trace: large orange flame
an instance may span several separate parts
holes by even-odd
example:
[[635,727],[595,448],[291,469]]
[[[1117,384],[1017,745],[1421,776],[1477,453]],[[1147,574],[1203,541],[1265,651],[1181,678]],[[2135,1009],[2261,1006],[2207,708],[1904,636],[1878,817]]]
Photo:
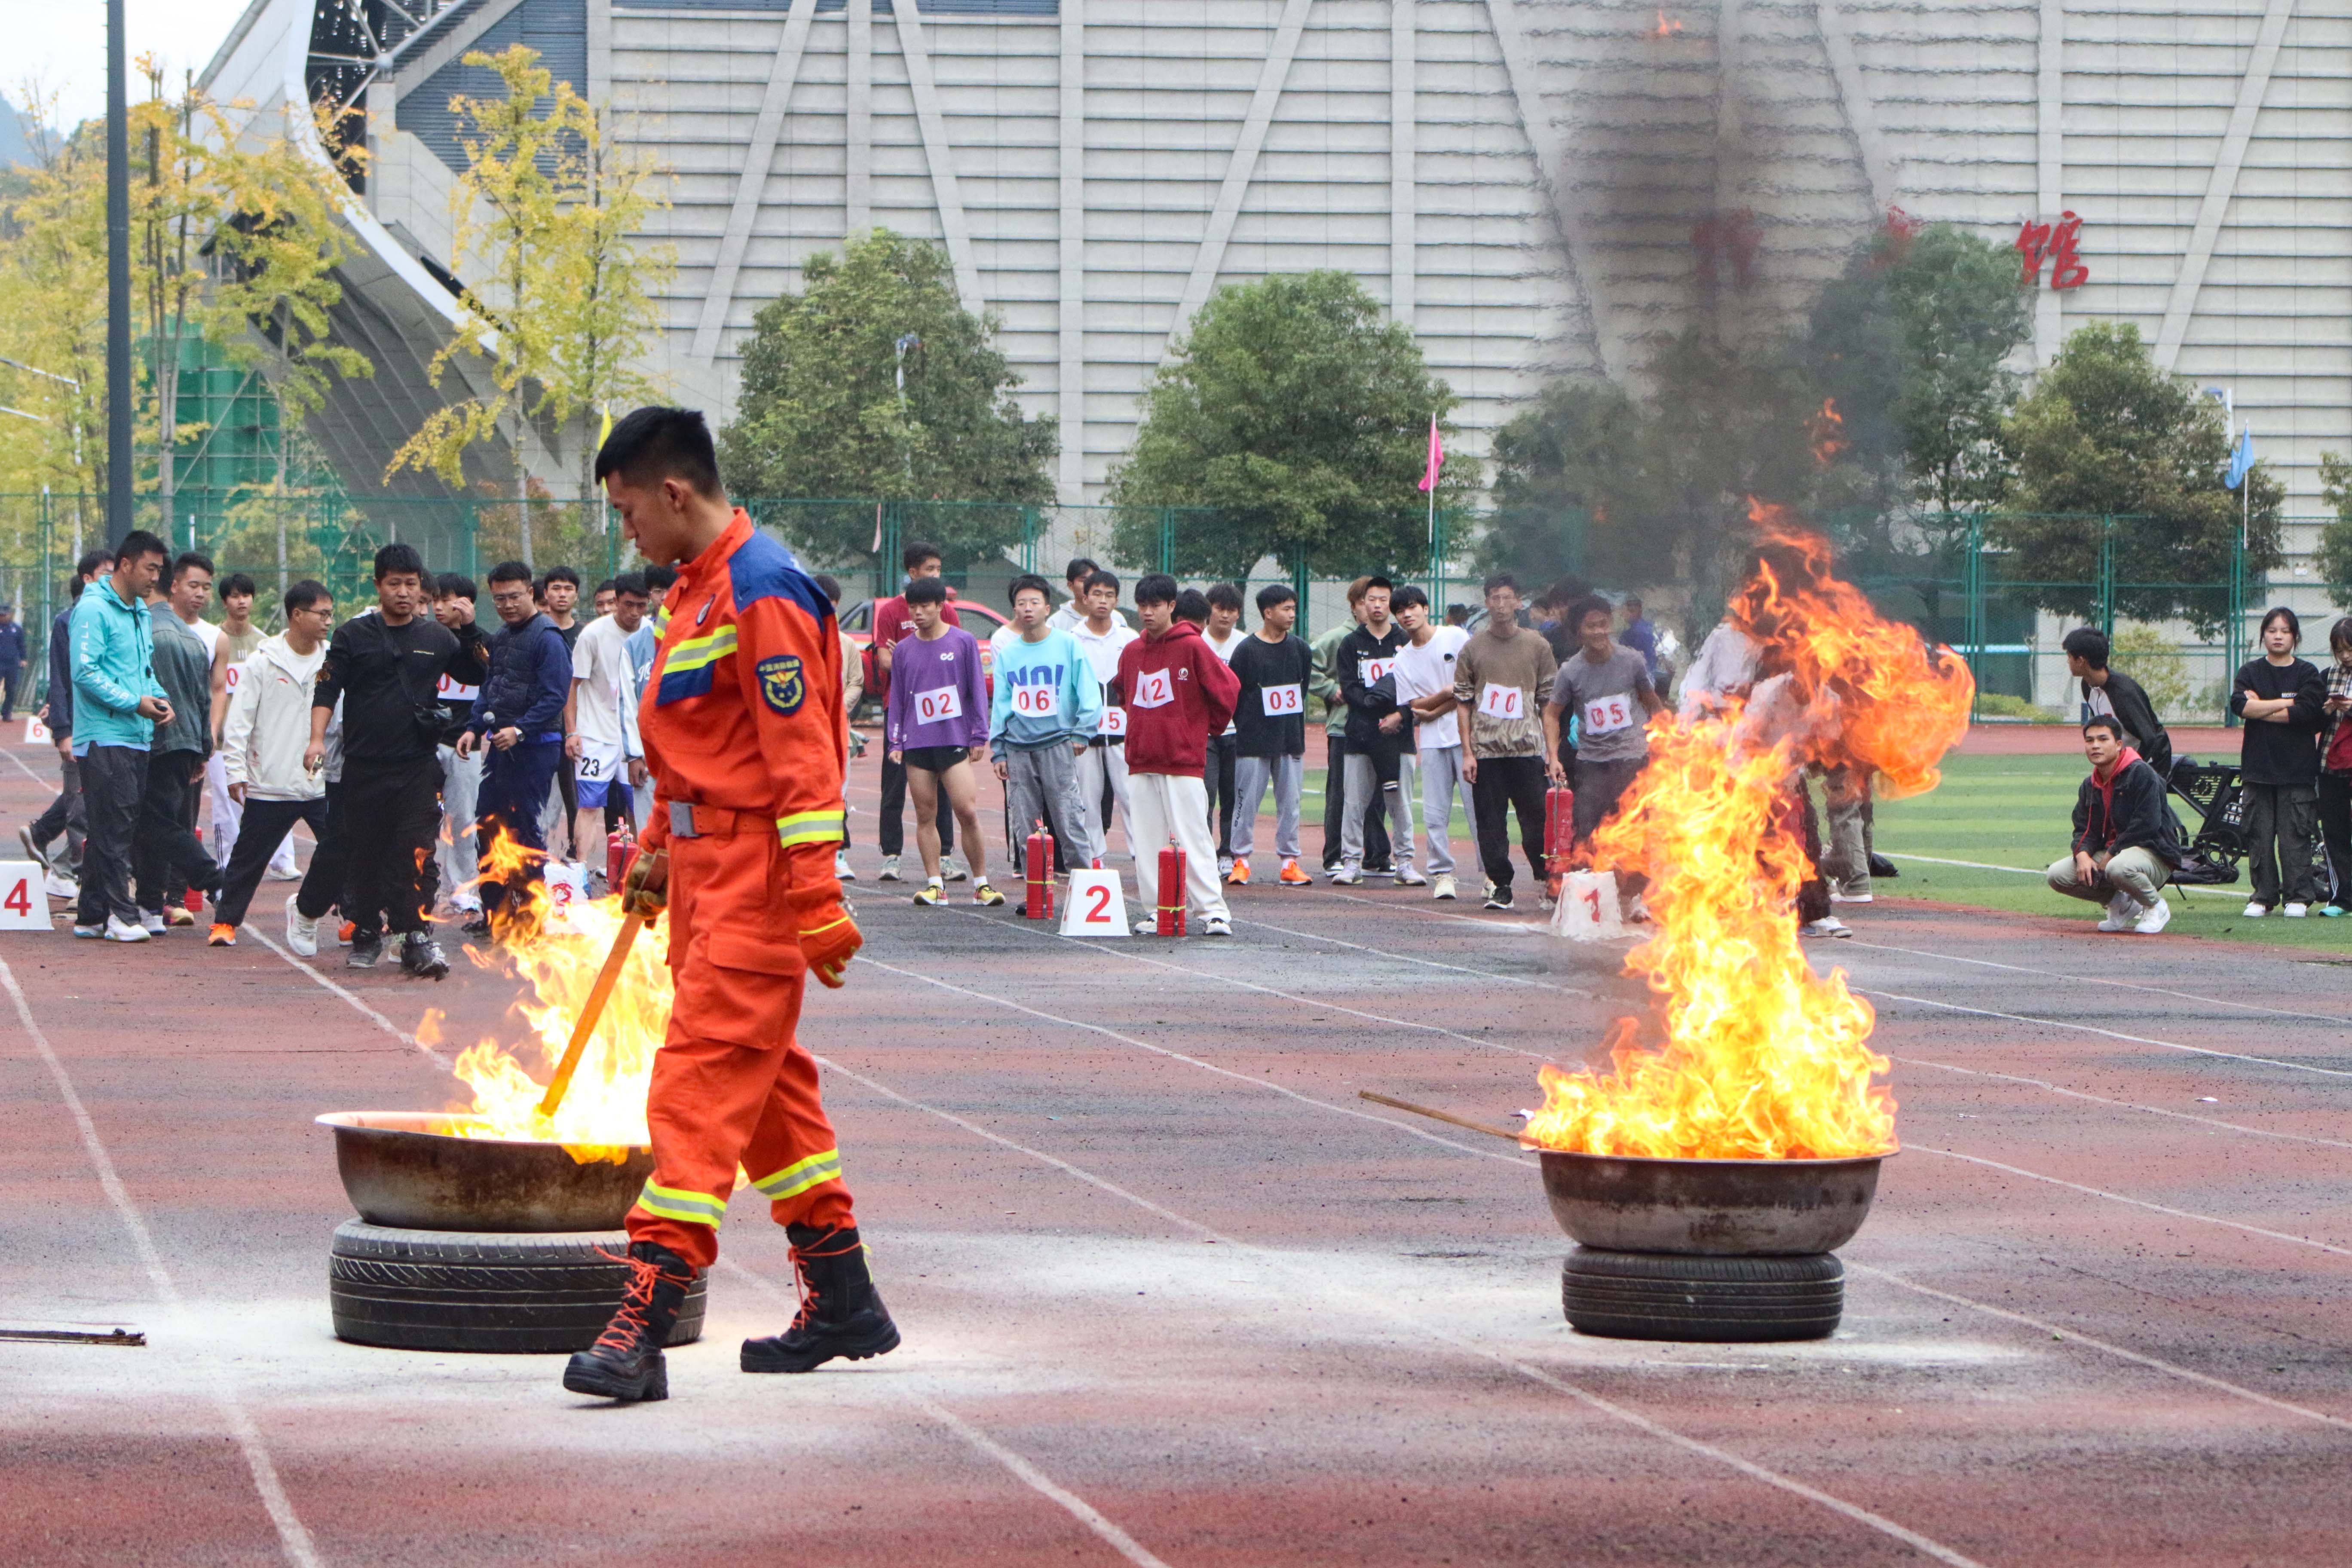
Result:
[[1890,1065],[1867,1044],[1874,1016],[1838,970],[1818,975],[1803,954],[1792,909],[1800,883],[1811,873],[1791,804],[1790,779],[1807,765],[1852,770],[1893,796],[1931,789],[1941,756],[1964,736],[1974,689],[1969,670],[1948,648],[1927,649],[1913,629],[1882,619],[1858,591],[1831,575],[1829,548],[1776,508],[1751,506],[1761,543],[1759,567],[1732,600],[1729,617],[1759,645],[1761,680],[1753,696],[1687,722],[1663,713],[1651,722],[1651,761],[1618,811],[1594,836],[1597,865],[1645,873],[1655,932],[1626,959],[1660,997],[1664,1041],[1644,1045],[1639,1020],[1621,1019],[1609,1035],[1612,1070],[1541,1068],[1546,1101],[1524,1131],[1529,1145],[1566,1151],[1673,1158],[1832,1158],[1886,1152],[1895,1148],[1894,1098],[1877,1079]]
[[1843,433],[1843,418],[1837,409],[1834,398],[1825,398],[1819,413],[1807,421],[1808,438],[1817,467],[1828,468],[1850,444]]

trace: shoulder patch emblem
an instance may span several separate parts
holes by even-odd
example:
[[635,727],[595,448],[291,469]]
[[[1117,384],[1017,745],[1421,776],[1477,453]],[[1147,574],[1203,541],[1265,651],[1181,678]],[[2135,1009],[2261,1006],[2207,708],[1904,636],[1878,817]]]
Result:
[[806,690],[802,660],[798,656],[778,655],[761,660],[756,667],[762,699],[772,710],[780,714],[788,715],[796,712],[804,701]]

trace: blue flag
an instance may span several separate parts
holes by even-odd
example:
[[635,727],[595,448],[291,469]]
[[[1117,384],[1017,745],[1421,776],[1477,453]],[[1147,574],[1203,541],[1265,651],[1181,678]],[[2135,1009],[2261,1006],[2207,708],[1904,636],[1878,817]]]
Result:
[[2255,461],[2250,425],[2242,428],[2240,439],[2232,452],[2225,480],[2226,487],[2234,489],[2240,487]]

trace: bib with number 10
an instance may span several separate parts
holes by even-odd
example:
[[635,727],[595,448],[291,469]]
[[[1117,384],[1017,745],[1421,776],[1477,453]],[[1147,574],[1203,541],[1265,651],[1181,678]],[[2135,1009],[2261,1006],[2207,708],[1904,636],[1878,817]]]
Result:
[[1497,720],[1517,720],[1526,716],[1526,689],[1489,684],[1482,688],[1476,709],[1480,714]]
[[950,686],[919,692],[916,698],[916,716],[918,723],[932,723],[962,716],[960,688]]

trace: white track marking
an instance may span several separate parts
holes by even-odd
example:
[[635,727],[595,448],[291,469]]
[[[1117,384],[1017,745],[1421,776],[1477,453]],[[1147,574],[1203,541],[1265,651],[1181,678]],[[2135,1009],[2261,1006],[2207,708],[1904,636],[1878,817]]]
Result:
[[348,989],[332,981],[256,928],[245,927],[240,930],[256,939],[302,974],[341,999],[384,1031],[422,1054],[445,1071],[453,1070],[451,1062],[411,1034],[402,1030],[387,1017]]
[[1068,1162],[1018,1142],[917,1100],[824,1058],[817,1058],[826,1068],[893,1101],[940,1119],[978,1137],[1049,1166],[1196,1235],[1232,1248],[1327,1296],[1339,1297],[1402,1324],[1417,1336],[1446,1344],[1461,1353],[1497,1365],[1672,1446],[1731,1468],[1750,1479],[1815,1503],[1955,1568],[1979,1568],[1975,1561],[1889,1519],[1716,1446],[1690,1436],[1517,1357],[1467,1341],[1379,1297],[1333,1284],[1325,1270],[1299,1267],[1274,1250],[1240,1240],[1128,1190]]
[[2308,1247],[2352,1258],[2352,1248],[2338,1246],[2127,1196],[2117,1193],[2061,1179],[1985,1158],[1907,1142],[1902,1146],[1906,1150],[1951,1158],[2111,1201],[2182,1219],[2233,1229],[2250,1235]]
[[1316,1099],[1262,1078],[1223,1068],[1166,1047],[1156,1046],[1102,1026],[1053,1014],[1003,997],[898,967],[860,953],[855,961],[903,978],[915,980],[958,994],[999,1005],[1040,1019],[1098,1035],[1115,1041],[1276,1094],[1313,1108],[1378,1124],[1458,1152],[1527,1167],[1530,1162],[1472,1146],[1387,1118]]
[[2259,1129],[2204,1116],[2122,1100],[2062,1087],[2042,1079],[1890,1054],[1890,1059],[1911,1066],[2001,1080],[2037,1088],[2060,1096],[2180,1120],[2252,1136],[2294,1142],[2352,1151],[2352,1142]]
[[[902,1385],[892,1390],[968,1445],[1066,1511],[1137,1568],[1169,1568],[1168,1564],[1087,1502],[1053,1480],[1027,1460],[925,1394]],[[789,1308],[798,1310],[798,1299],[760,1273],[729,1257],[720,1258],[719,1265]]]
[[2352,1017],[2323,1015],[2271,1007],[2095,975],[2080,975],[1948,953],[1938,953],[1881,943],[1855,941],[1853,947],[1895,952],[1936,960],[2043,976],[2076,984],[2094,984],[2138,991],[2242,1010],[2338,1025],[2352,1023]]
[[1856,994],[1986,1017],[2096,1035],[2120,1041],[2179,1051],[2185,1053],[2278,1068],[2340,1079],[2352,1079],[2352,1070],[2327,1068],[2283,1059],[2190,1046],[2048,1018],[1967,1006],[1885,991],[1853,986]]
[[1972,861],[1909,854],[1897,854],[1881,851],[1890,859],[1902,860],[2041,877],[2047,874],[2042,870]]
[[2336,1428],[2352,1431],[2352,1421],[2270,1396],[2246,1387],[2022,1313],[1910,1280],[1887,1269],[1847,1261],[1847,1268],[1939,1300],[1977,1310],[2045,1332],[2057,1339],[2078,1343],[2158,1372],[2207,1386],[2242,1399]]
[[45,780],[19,757],[14,747],[8,747],[4,749],[8,758],[14,764],[37,785],[55,791],[58,786],[50,781]]
[[210,1385],[214,1403],[247,1466],[260,1500],[276,1531],[285,1560],[299,1568],[317,1568],[320,1561],[307,1531],[289,1502],[268,1447],[224,1369],[202,1348],[200,1336],[143,1217],[126,1189],[64,1065],[34,1018],[27,998],[8,964],[0,961],[0,984],[5,984],[20,1023],[49,1072],[76,1125],[100,1186],[117,1213],[155,1293],[176,1323],[188,1329],[192,1342],[183,1352],[200,1368]]

